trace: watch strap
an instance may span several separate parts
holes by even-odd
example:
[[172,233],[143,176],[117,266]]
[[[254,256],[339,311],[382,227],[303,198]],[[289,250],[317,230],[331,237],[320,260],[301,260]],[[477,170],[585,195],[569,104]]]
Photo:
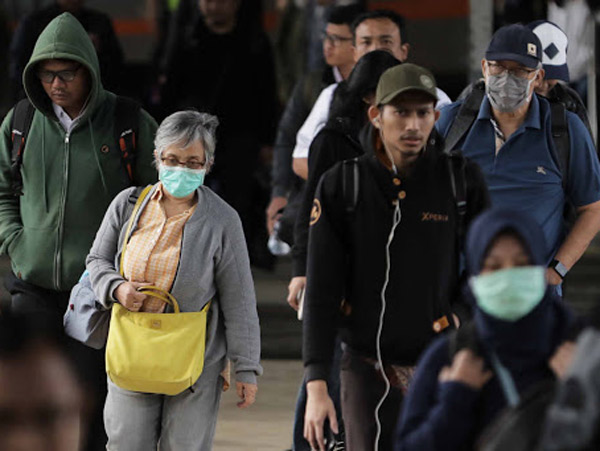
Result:
[[562,278],[560,279],[564,279],[568,272],[568,270],[565,265],[558,260],[557,259],[553,259],[549,266],[550,267]]

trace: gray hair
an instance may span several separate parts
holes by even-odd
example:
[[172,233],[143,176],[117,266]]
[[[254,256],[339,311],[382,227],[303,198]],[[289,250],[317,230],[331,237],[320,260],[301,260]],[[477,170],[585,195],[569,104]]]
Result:
[[214,157],[216,142],[216,129],[220,122],[217,117],[207,113],[202,113],[192,110],[186,110],[174,113],[164,119],[157,130],[154,142],[157,153],[157,158],[160,158],[164,150],[168,147],[173,145],[177,145],[183,149],[187,148],[191,143],[198,141],[202,144],[205,152],[206,161],[209,165],[214,161]]

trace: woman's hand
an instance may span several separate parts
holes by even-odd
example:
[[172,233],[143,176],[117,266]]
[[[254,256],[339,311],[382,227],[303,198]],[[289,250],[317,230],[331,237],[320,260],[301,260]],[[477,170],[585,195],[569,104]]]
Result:
[[236,382],[237,395],[242,400],[236,404],[240,408],[245,408],[251,405],[255,402],[256,394],[258,389],[256,384],[247,383],[241,382]]
[[564,379],[566,374],[572,363],[576,350],[576,344],[571,341],[566,341],[560,345],[549,361],[549,365],[559,380],[560,379]]
[[148,286],[151,284],[149,283],[131,282],[124,282],[117,286],[114,292],[114,297],[126,308],[131,311],[136,312],[140,310],[147,296],[137,290],[141,287]]
[[462,383],[475,390],[480,390],[489,380],[493,375],[492,371],[484,369],[484,360],[476,355],[470,349],[462,349],[455,355],[451,366],[447,366],[442,369],[439,375],[439,382],[446,382],[452,381]]

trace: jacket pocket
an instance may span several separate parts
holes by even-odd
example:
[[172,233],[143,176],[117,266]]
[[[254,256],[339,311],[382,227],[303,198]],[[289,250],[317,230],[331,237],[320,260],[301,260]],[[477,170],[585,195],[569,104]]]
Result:
[[23,228],[22,228],[16,232],[15,235],[10,242],[7,248],[7,254],[12,261],[14,249],[18,246],[18,242],[20,239],[23,233]]
[[9,255],[13,272],[17,277],[26,281],[48,289],[53,289],[52,277],[54,265],[54,255],[56,239],[56,231],[53,229],[37,229],[24,227],[19,234],[9,246]]

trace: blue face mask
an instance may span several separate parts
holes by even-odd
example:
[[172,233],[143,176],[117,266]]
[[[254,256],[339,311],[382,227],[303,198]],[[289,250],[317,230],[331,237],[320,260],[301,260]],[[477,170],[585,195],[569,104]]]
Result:
[[543,299],[546,288],[546,269],[541,266],[528,266],[524,267],[517,267],[495,271],[491,273],[475,276],[470,279],[470,286],[480,309],[489,315],[498,319],[508,321],[516,321],[522,318],[532,311]]
[[162,183],[164,187],[169,193],[175,197],[182,198],[188,196],[204,183],[204,178],[206,173],[206,169],[192,169],[180,167],[171,167],[160,164],[159,167],[159,179]]

